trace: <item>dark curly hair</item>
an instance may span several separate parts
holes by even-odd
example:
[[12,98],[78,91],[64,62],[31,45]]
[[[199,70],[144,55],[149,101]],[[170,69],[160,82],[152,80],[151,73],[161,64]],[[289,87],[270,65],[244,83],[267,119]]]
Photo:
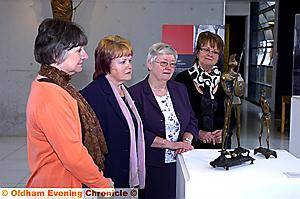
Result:
[[[220,51],[219,55],[222,54],[224,46],[224,44],[222,38],[217,34],[213,33],[209,31],[205,31],[200,33],[197,39],[197,44],[195,50],[196,55],[205,44],[210,44],[210,46],[214,48],[216,46],[219,51]],[[195,64],[196,63],[198,63],[198,57],[196,56]]]
[[53,63],[61,63],[64,59],[67,52],[71,49],[78,46],[85,46],[88,42],[88,40],[82,29],[76,24],[72,22],[65,21],[54,19],[47,18],[40,24],[38,30],[38,34],[36,37],[34,47],[34,53],[35,59],[38,63],[43,64],[49,65]]

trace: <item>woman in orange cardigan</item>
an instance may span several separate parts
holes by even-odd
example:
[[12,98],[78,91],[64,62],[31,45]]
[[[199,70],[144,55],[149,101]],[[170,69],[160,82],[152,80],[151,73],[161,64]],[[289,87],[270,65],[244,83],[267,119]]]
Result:
[[[82,63],[89,57],[83,48],[87,43],[87,37],[79,27],[74,23],[52,19],[45,19],[40,25],[38,29],[38,34],[35,40],[34,53],[36,61],[41,64],[41,68],[36,79],[32,83],[31,90],[28,101],[26,113],[28,156],[28,161],[31,174],[26,187],[76,188],[80,188],[83,184],[89,187],[96,188],[108,188],[113,187],[113,183],[110,178],[105,178],[101,170],[103,167],[104,155],[108,152],[101,128],[95,114],[84,99],[69,82],[72,75],[82,71]],[[89,147],[88,149],[83,145],[82,140]]]

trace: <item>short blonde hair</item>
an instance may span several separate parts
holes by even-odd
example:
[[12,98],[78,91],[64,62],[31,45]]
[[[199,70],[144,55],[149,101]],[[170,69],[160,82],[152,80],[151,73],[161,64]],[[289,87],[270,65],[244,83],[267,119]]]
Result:
[[116,58],[133,55],[133,50],[130,41],[118,35],[109,35],[100,40],[94,54],[95,58],[95,71],[93,77],[95,80],[99,75],[103,74],[107,74],[111,72],[110,71],[111,61]]

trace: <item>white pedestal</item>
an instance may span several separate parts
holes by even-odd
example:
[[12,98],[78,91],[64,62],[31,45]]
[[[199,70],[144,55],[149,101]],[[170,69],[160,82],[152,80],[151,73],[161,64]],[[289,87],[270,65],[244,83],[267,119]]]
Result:
[[238,166],[230,167],[228,171],[221,168],[214,168],[209,165],[209,163],[219,156],[218,150],[197,149],[178,156],[177,167],[177,198],[180,199],[186,198],[187,199],[215,199],[213,198],[220,199],[255,199],[281,199],[285,198],[292,199],[300,199],[300,160],[284,150],[276,150],[278,158],[277,159],[272,156],[267,160],[263,155],[253,155],[253,149],[251,152],[251,156],[255,159],[254,164],[250,165],[248,162]]
[[300,128],[300,96],[292,96],[291,101],[291,106],[290,125],[290,135],[289,148],[289,152],[296,156],[296,157],[300,158],[300,132],[299,134]]

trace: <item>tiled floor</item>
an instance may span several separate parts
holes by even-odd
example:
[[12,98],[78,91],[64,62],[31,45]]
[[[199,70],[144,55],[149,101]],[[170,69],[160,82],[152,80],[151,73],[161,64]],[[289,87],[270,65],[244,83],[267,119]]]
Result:
[[[24,187],[26,183],[29,173],[27,162],[26,143],[26,137],[0,137],[0,187]],[[260,108],[246,101],[243,101],[242,108],[242,116],[241,145],[246,148],[253,149],[259,145],[258,140],[258,131],[260,127]],[[289,139],[288,132],[282,135],[278,131],[275,126],[275,122],[273,119],[272,123],[270,141],[270,148],[275,149],[283,149],[288,150]],[[236,147],[236,139],[235,134],[232,139],[233,140],[232,147]],[[266,147],[265,139],[264,137],[263,143]],[[262,135],[265,136],[265,133]]]
[[0,137],[0,187],[24,187],[27,179],[29,175],[29,171],[27,163],[26,137]]

